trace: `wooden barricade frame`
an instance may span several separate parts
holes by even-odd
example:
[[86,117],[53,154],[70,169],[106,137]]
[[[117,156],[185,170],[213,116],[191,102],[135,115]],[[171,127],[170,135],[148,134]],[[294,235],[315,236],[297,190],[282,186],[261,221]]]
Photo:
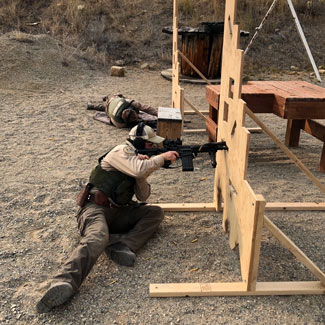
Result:
[[[178,0],[173,0],[173,42],[172,49],[173,47],[172,62],[172,108],[180,108],[182,115],[182,133],[193,133],[206,132],[206,129],[194,129],[188,130],[184,129],[184,115],[197,115],[203,119],[203,120],[207,121],[207,117],[203,114],[208,114],[210,110],[200,110],[193,105],[186,97],[185,99],[185,93],[184,88],[179,87],[179,76],[180,66],[179,57],[181,57],[208,85],[212,84],[191,61],[178,49]],[[259,132],[262,130],[259,128],[249,128],[248,130],[251,132]],[[192,109],[185,112],[184,103],[185,103]]]
[[[250,134],[245,125],[245,117],[247,113],[283,150],[280,142],[257,118],[247,107],[245,102],[241,98],[243,59],[243,51],[239,49],[239,27],[235,23],[237,0],[226,0],[223,50],[218,134],[218,141],[226,141],[229,151],[217,151],[217,166],[215,174],[214,197],[214,202],[210,203],[172,204],[158,204],[166,211],[219,211],[223,208],[223,229],[229,232],[229,243],[231,248],[239,247],[242,282],[216,283],[162,283],[150,284],[150,297],[191,296],[285,295],[308,294],[325,294],[325,274],[273,223],[264,214],[265,210],[324,210],[325,203],[299,203],[281,202],[267,203],[262,195],[254,193],[246,179]],[[263,224],[303,265],[305,265],[319,281],[265,282],[257,282],[258,269]],[[294,155],[287,149],[287,154],[314,182],[325,194],[325,187],[318,181],[310,173]],[[181,98],[177,85],[173,83],[173,97],[175,92],[175,101]],[[177,10],[177,0],[174,0],[174,23]]]
[[[180,68],[179,55],[183,55],[185,59],[191,66],[203,79],[207,81],[207,80],[197,68],[178,50],[178,0],[173,0],[173,40],[172,71],[172,108],[180,108],[182,116],[182,132],[205,132],[205,129],[184,130],[184,114],[198,114],[201,118],[206,119],[203,113],[208,113],[208,111],[204,112],[200,111],[184,97],[184,88],[181,88],[179,84],[179,74]],[[184,102],[188,104],[193,111],[184,111]]]

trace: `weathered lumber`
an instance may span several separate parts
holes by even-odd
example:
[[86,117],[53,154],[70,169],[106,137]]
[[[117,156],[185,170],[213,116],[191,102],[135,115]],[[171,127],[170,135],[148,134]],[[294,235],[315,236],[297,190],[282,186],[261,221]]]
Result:
[[256,289],[252,291],[245,290],[245,286],[243,282],[217,283],[179,283],[157,284],[150,284],[149,293],[151,297],[176,297],[199,296],[242,296],[277,295],[288,295],[325,294],[325,287],[318,281],[301,281],[299,282],[256,282]]

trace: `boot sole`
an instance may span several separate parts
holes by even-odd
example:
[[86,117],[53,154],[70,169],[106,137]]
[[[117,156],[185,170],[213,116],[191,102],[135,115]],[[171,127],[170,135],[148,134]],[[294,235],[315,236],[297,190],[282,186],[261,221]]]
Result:
[[58,285],[51,288],[47,291],[43,297],[37,304],[36,308],[39,313],[44,313],[49,312],[52,308],[60,305],[66,302],[73,294],[73,290],[71,286],[67,284],[65,285]]
[[135,254],[133,253],[128,253],[120,251],[108,250],[107,254],[111,260],[112,260],[116,263],[122,266],[133,266],[135,262]]

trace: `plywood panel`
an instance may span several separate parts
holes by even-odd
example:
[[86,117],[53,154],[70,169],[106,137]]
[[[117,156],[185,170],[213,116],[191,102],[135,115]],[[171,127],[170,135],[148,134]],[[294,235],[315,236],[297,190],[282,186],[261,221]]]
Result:
[[262,225],[265,205],[265,201],[262,195],[256,195],[246,180],[250,135],[249,131],[245,127],[245,114],[246,104],[241,98],[243,57],[243,51],[239,50],[239,28],[234,23],[236,1],[227,1],[225,19],[224,42],[218,118],[218,141],[226,141],[229,151],[217,152],[217,166],[215,178],[215,196],[216,208],[220,208],[222,198],[224,203],[223,216],[223,226],[225,231],[229,232],[229,239],[230,247],[234,249],[238,244],[239,248],[242,280],[247,290],[255,290],[259,258]]

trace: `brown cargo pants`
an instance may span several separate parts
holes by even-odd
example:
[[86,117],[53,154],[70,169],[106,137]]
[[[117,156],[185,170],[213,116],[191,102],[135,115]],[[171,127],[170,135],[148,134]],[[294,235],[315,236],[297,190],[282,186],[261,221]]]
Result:
[[137,204],[119,208],[110,208],[97,205],[93,203],[87,203],[84,207],[79,210],[77,214],[78,228],[80,232],[81,236],[80,242],[64,265],[60,273],[54,277],[54,282],[61,281],[70,283],[73,287],[75,291],[77,291],[99,257],[106,247],[110,244],[110,234],[118,234],[118,242],[121,242],[128,246],[132,251],[137,252],[147,241],[157,229],[164,217],[163,211],[159,206],[141,205]]

